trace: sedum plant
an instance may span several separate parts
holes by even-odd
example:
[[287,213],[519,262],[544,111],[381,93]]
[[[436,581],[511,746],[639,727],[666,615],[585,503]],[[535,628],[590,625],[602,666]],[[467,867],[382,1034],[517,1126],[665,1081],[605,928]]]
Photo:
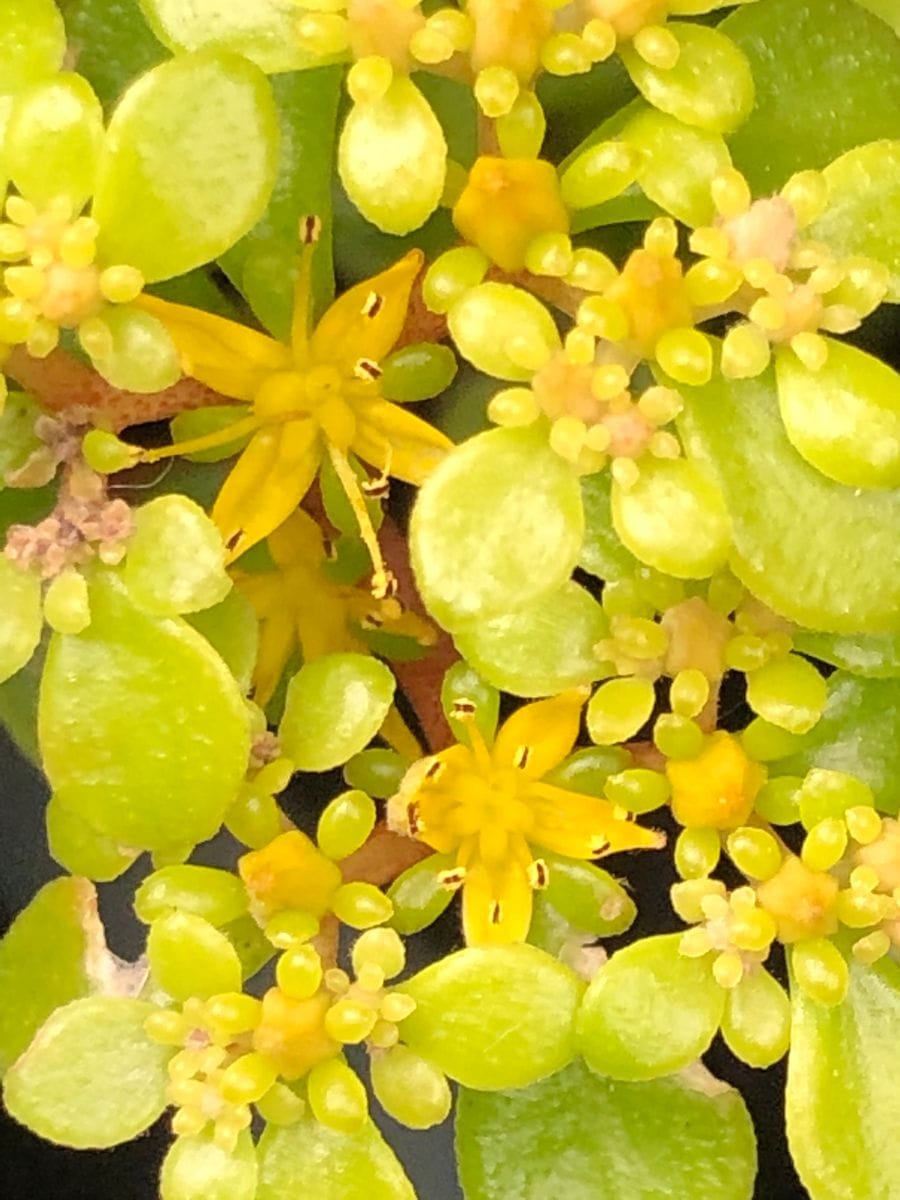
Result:
[[[900,6],[893,0],[254,0],[7,0],[0,15],[1,355],[7,395],[0,419],[0,717],[47,781],[46,842],[57,868],[0,941],[0,1071],[8,1114],[51,1143],[96,1150],[136,1138],[167,1112],[172,1138],[158,1184],[161,1200],[412,1200],[415,1187],[382,1130],[384,1115],[418,1132],[454,1120],[458,1183],[467,1200],[689,1196],[749,1200],[758,1168],[754,1128],[742,1095],[703,1066],[709,1049],[762,1072],[787,1058],[786,1140],[811,1200],[900,1197],[898,1034],[900,1030],[900,402],[894,305],[900,301]],[[97,891],[122,876],[145,943],[133,962],[107,949]]]

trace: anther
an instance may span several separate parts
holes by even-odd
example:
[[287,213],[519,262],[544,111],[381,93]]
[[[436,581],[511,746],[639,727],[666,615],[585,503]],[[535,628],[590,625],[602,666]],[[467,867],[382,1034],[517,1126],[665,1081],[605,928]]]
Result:
[[501,919],[501,906],[498,901],[494,901],[491,906],[490,911],[490,922],[495,925],[499,924]]
[[419,816],[419,805],[413,801],[407,807],[407,822],[411,836],[416,837],[424,828]]
[[530,886],[534,890],[542,890],[547,887],[549,880],[549,869],[545,861],[541,859],[535,859],[529,865],[527,869],[527,875]]
[[243,529],[239,530],[228,539],[225,544],[228,551],[230,551],[234,549],[243,537],[244,532]]
[[528,746],[525,745],[517,747],[513,756],[513,766],[523,771],[526,767],[532,752]]
[[425,779],[434,782],[442,774],[445,768],[445,764],[436,759],[428,766],[425,772]]
[[384,298],[376,292],[370,292],[366,297],[362,307],[362,315],[371,319],[375,318],[382,309],[384,304]]
[[474,702],[465,698],[461,698],[453,702],[451,713],[452,717],[459,720],[469,718],[474,716],[476,712],[476,706]]
[[373,360],[366,358],[361,358],[354,364],[353,371],[355,377],[364,381],[375,381],[380,378],[382,371],[378,364]]
[[602,836],[592,840],[590,846],[590,856],[595,857],[601,855],[608,849],[610,845],[609,840]]
[[370,499],[384,499],[389,495],[390,489],[390,483],[389,478],[383,477],[379,477],[375,479],[361,482],[361,489]]
[[322,227],[321,219],[315,215],[306,215],[301,218],[299,224],[299,234],[300,240],[303,245],[312,245],[318,242],[321,235]]
[[360,623],[362,628],[370,630],[377,630],[382,628],[384,623],[379,614],[372,612],[364,616]]
[[440,885],[444,888],[450,891],[457,891],[464,884],[467,873],[466,867],[458,867],[439,872],[436,877]]

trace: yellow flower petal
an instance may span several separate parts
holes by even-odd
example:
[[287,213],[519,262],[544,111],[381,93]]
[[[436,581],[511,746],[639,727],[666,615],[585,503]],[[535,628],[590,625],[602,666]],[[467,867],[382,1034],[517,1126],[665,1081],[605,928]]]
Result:
[[380,399],[366,404],[359,412],[356,433],[351,447],[363,460],[390,475],[415,485],[421,485],[454,445],[442,432],[414,414],[393,403]]
[[228,561],[233,561],[254,544],[266,537],[296,509],[311,485],[321,460],[321,444],[317,425],[309,419],[265,428],[254,436],[223,485],[213,508],[212,516],[221,532],[228,551]]
[[180,355],[184,372],[224,395],[247,402],[251,401],[263,380],[270,372],[288,369],[293,364],[290,350],[274,339],[230,320],[186,306],[175,304],[144,294],[135,303],[145,311],[156,317],[165,325]]
[[301,509],[297,509],[276,529],[269,536],[268,543],[273,560],[281,567],[287,567],[295,563],[305,563],[311,566],[321,564],[325,556],[323,532],[316,521],[307,513]]
[[579,732],[581,711],[589,693],[586,689],[579,688],[570,690],[556,697],[531,703],[516,711],[499,729],[493,748],[492,757],[495,766],[518,767],[530,779],[539,779],[559,764],[571,751]]
[[527,797],[537,820],[528,840],[555,853],[574,858],[591,858],[603,853],[640,848],[649,849],[661,847],[664,843],[662,835],[618,816],[616,807],[606,800],[581,794],[537,781],[528,788]]
[[350,367],[362,357],[378,361],[388,353],[397,340],[405,322],[412,287],[424,261],[422,250],[415,249],[388,269],[348,290],[335,301],[321,319],[311,338],[311,356],[314,362],[339,364]]
[[282,610],[261,622],[256,666],[253,675],[253,700],[264,708],[273,695],[297,641],[294,624],[289,613]]
[[476,862],[467,872],[463,888],[463,925],[466,942],[470,945],[498,945],[525,940],[530,925],[532,910],[532,891],[524,869],[518,862],[511,862],[502,873],[490,873],[484,864]]

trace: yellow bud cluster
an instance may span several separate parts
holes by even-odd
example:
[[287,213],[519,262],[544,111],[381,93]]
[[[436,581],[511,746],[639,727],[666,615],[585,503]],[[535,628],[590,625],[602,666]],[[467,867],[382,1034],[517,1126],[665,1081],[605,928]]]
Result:
[[827,359],[828,343],[821,333],[847,333],[882,301],[888,285],[888,272],[881,264],[856,256],[838,261],[827,246],[802,239],[802,231],[820,216],[827,202],[827,189],[821,173],[805,170],[794,175],[775,196],[754,200],[746,180],[736,169],[730,167],[711,182],[711,196],[719,217],[715,225],[696,229],[690,237],[690,248],[702,258],[687,271],[686,282],[693,304],[711,313],[724,306],[748,318],[730,329],[723,340],[721,368],[727,378],[747,378],[760,374],[769,364],[773,346],[788,346],[810,371],[820,370]]
[[692,879],[672,886],[672,904],[681,917],[694,925],[682,936],[679,952],[688,957],[701,957],[715,952],[712,969],[717,982],[724,988],[731,989],[739,983],[748,969],[764,962],[777,935],[777,925],[772,915],[758,905],[756,892],[749,886],[738,888],[729,895],[721,881],[708,879]]
[[107,303],[124,304],[135,300],[145,284],[141,272],[127,265],[116,265],[102,269],[96,262],[99,226],[92,218],[75,214],[68,198],[56,198],[41,211],[23,197],[13,196],[6,201],[6,223],[0,223],[0,261],[8,263],[2,273],[4,294],[0,296],[0,341],[10,345],[24,344],[33,357],[44,358],[57,346],[61,329],[90,328]]

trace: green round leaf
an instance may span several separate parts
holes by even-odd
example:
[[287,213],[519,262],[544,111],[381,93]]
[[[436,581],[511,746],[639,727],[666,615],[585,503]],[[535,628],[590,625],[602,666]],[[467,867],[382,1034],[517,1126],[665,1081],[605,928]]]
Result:
[[92,354],[93,364],[99,373],[116,388],[142,393],[162,390],[171,386],[181,378],[182,372],[179,358],[173,342],[164,324],[156,317],[130,304],[118,306],[107,306],[100,319],[108,332],[108,340],[103,352]]
[[255,1200],[258,1174],[257,1156],[250,1131],[245,1130],[240,1133],[236,1148],[230,1154],[220,1148],[209,1134],[179,1138],[172,1144],[164,1161],[160,1180],[161,1200]]
[[764,195],[777,189],[797,170],[824,167],[842,153],[864,143],[897,136],[896,114],[900,105],[900,41],[886,30],[883,23],[852,0],[762,0],[736,8],[718,27],[747,54],[755,85],[756,101],[751,114],[728,140],[735,166],[746,175],[756,193]]
[[772,370],[755,379],[728,382],[717,378],[703,388],[681,387],[685,408],[678,423],[690,455],[699,456],[714,470],[732,521],[733,546],[730,567],[758,598],[781,614],[807,627],[834,632],[871,633],[897,629],[900,619],[900,491],[860,491],[832,482],[803,460],[788,441],[778,409]]
[[279,735],[282,750],[300,770],[323,771],[342,764],[365,747],[381,726],[391,706],[395,687],[393,675],[385,665],[362,654],[343,653],[324,656],[304,665],[289,683]]
[[844,772],[861,780],[874,790],[876,807],[887,813],[896,814],[900,808],[900,744],[895,733],[900,723],[900,679],[860,679],[839,670],[828,679],[828,699],[823,716],[813,730],[804,737],[796,753],[778,763],[777,774],[802,774],[814,767]]
[[585,985],[567,966],[527,943],[493,947],[467,947],[427,967],[402,985],[404,991],[416,1001],[416,1011],[401,1024],[401,1037],[405,1043],[443,1069],[448,1076],[471,1088],[490,1090],[524,1086],[563,1068],[575,1054],[574,1016]]
[[127,263],[140,269],[149,281],[169,278],[186,272],[224,252],[256,223],[268,204],[277,166],[278,136],[277,117],[269,85],[259,69],[245,59],[203,52],[178,57],[151,70],[130,87],[112,116],[100,165],[92,214],[101,225],[99,248],[104,263]]
[[894,1200],[900,1175],[900,1145],[895,1134],[900,1118],[900,1045],[895,1034],[900,1016],[900,968],[886,958],[871,968],[851,964],[849,991],[843,1004],[828,1008],[808,998],[800,988],[793,989],[793,1026],[786,1095],[787,1132],[792,1158],[805,1185],[815,1200],[845,1200],[848,1196],[879,1200]]
[[206,49],[228,50],[245,56],[268,73],[301,70],[314,64],[317,58],[302,49],[295,29],[300,13],[294,0],[254,0],[250,5],[236,0],[138,0],[148,23],[160,40],[173,51],[192,51]]
[[776,373],[780,411],[789,440],[806,461],[833,480],[851,487],[884,488],[900,486],[900,375],[885,363],[853,346],[829,339],[828,359],[819,371],[811,371],[791,352],[780,353],[776,359]]
[[411,553],[419,587],[431,612],[451,629],[469,619],[491,617],[515,609],[557,590],[568,578],[580,552],[584,521],[578,480],[568,465],[548,447],[544,431],[528,429],[496,429],[476,436],[449,454],[422,486],[411,518]]
[[727,147],[721,135],[698,128],[648,106],[639,106],[619,135],[621,139],[641,152],[637,181],[645,195],[664,210],[691,227],[711,223],[716,215],[711,199],[710,184],[712,179],[728,167],[731,162]]
[[640,1085],[599,1078],[575,1062],[559,1074],[519,1092],[487,1094],[461,1090],[456,1121],[457,1156],[466,1200],[510,1200],[514,1197],[564,1196],[568,1200],[659,1200],[663,1197],[702,1197],[706,1200],[751,1200],[756,1169],[756,1148],[752,1122],[739,1093],[702,1071]]
[[173,494],[157,497],[136,510],[134,532],[129,542],[123,573],[124,580],[134,601],[148,612],[160,615],[174,615],[208,609],[222,601],[233,587],[224,567],[224,548],[219,531],[201,507],[185,496]]
[[649,103],[685,123],[713,132],[728,132],[740,125],[753,107],[754,95],[753,77],[745,55],[728,37],[715,28],[679,22],[666,26],[677,39],[680,51],[677,63],[667,70],[649,65],[631,46],[622,46],[620,53],[634,83]]
[[175,834],[181,843],[194,844],[215,834],[245,775],[249,754],[249,728],[244,702],[226,666],[201,636],[181,620],[153,617],[135,608],[118,578],[107,571],[91,588],[92,624],[80,635],[54,635],[48,652],[40,696],[39,733],[43,767],[61,802],[76,812],[98,831],[125,845],[152,849],[169,847]]
[[809,237],[825,242],[838,255],[862,255],[884,263],[891,273],[887,299],[900,303],[900,140],[881,140],[857,147],[838,157],[823,170],[828,187],[828,203],[824,212],[809,230]]
[[287,1200],[294,1197],[306,1200],[416,1200],[414,1191],[401,1165],[372,1122],[368,1120],[359,1132],[351,1134],[338,1132],[306,1116],[300,1121],[284,1128],[268,1127],[259,1143],[259,1182],[255,1200]]
[[679,954],[680,933],[648,937],[619,951],[605,964],[591,981],[577,1020],[578,1047],[591,1068],[612,1078],[633,1081],[653,1079],[674,1073],[695,1061],[709,1046],[719,1026],[725,1003],[725,994],[712,975],[711,956],[695,959]]
[[642,562],[677,578],[707,578],[726,562],[731,541],[730,519],[722,496],[715,480],[703,465],[683,458],[643,464],[638,480],[626,490],[614,481],[611,494],[613,526],[626,548]]
[[744,975],[739,984],[728,992],[722,1023],[722,1032],[727,1045],[738,1058],[756,1068],[767,1068],[780,1059],[788,1052],[791,1038],[791,1011],[790,1000],[781,985],[764,969],[759,968]]
[[68,808],[52,795],[45,811],[48,847],[51,857],[63,868],[73,874],[84,876],[96,882],[109,882],[123,874],[138,856],[139,851],[120,846],[112,839],[98,832],[77,813]]
[[12,93],[57,71],[66,52],[66,36],[62,18],[54,0],[4,0],[2,19],[0,23],[0,93]]
[[0,626],[0,682],[11,677],[29,662],[40,641],[42,628],[41,580],[33,571],[21,569],[4,555],[0,555],[0,596],[2,600],[3,620]]
[[166,1106],[167,1064],[173,1050],[151,1040],[142,1026],[155,1007],[139,1000],[102,996],[80,998],[53,1013],[40,1030],[28,1049],[9,1071],[4,1082],[4,1101],[10,1114],[38,1135],[56,1143],[81,1149],[109,1147],[136,1137],[155,1121]]
[[259,637],[259,627],[255,612],[249,601],[237,588],[232,588],[222,601],[209,608],[186,616],[187,622],[206,639],[230,669],[242,693],[249,692],[253,670],[256,662]]
[[66,196],[71,200],[74,211],[78,211],[93,191],[95,173],[104,137],[103,116],[99,101],[88,83],[78,75],[65,73],[32,86],[19,94],[13,104],[6,130],[4,145],[5,169],[21,194],[40,208],[57,196]]
[[192,997],[207,998],[214,995],[241,990],[242,971],[239,958],[227,937],[204,918],[187,911],[173,911],[153,921],[147,940],[147,953],[154,980],[176,1001],[184,1002]]
[[0,1076],[26,1048],[41,1025],[56,1008],[87,993],[90,983],[87,970],[87,957],[91,939],[101,931],[96,915],[96,892],[87,880],[62,877],[45,885],[18,915],[0,942],[0,994],[4,998],[0,1010]]
[[592,682],[606,673],[594,649],[597,642],[608,635],[608,623],[602,608],[585,589],[570,580],[557,592],[546,595],[511,613],[464,625],[454,631],[454,640],[459,651],[491,684],[515,695],[531,697],[555,695],[568,688]]

